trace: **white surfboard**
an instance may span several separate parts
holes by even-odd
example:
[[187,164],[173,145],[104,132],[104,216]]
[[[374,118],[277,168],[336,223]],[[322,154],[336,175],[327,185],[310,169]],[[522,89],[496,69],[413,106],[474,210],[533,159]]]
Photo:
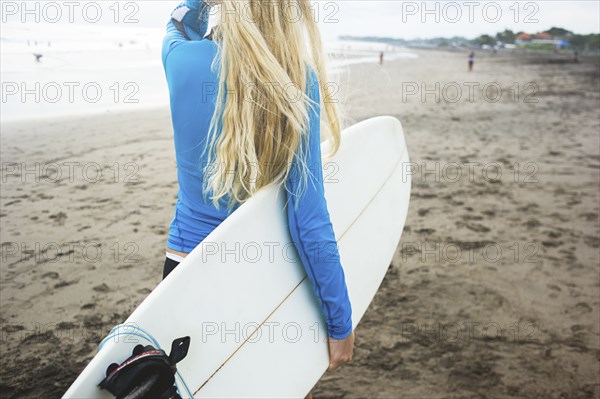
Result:
[[[304,269],[299,260],[289,233],[285,207],[286,193],[281,189],[271,186],[263,189],[231,215],[216,229],[153,291],[122,325],[116,327],[103,341],[97,354],[65,394],[64,398],[111,398],[110,394],[97,388],[110,363],[125,361],[137,344],[158,346],[168,352],[174,339],[185,336],[192,337],[188,356],[178,364],[177,386],[182,397],[211,398],[251,397],[272,398],[302,398],[309,392],[328,367],[327,330],[323,316]],[[399,242],[407,214],[410,194],[410,175],[406,172],[409,160],[401,124],[393,117],[377,117],[354,125],[343,132],[341,146],[336,156],[324,164],[325,192],[349,291],[355,327],[363,316],[383,279]],[[328,153],[329,143],[322,144],[323,153]]]

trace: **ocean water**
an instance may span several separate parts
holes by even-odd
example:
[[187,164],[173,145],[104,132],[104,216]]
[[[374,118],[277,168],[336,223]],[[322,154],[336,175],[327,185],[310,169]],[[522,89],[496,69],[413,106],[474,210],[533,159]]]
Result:
[[[102,113],[112,110],[130,110],[168,105],[168,92],[161,61],[161,46],[165,29],[137,27],[133,29],[126,27],[83,25],[24,24],[8,22],[2,24],[0,55],[0,76],[2,109],[0,120],[5,121],[54,116],[66,116],[75,114]],[[386,60],[404,58],[409,59],[417,56],[404,50],[376,43],[332,40],[326,42],[326,49],[330,56],[329,65],[333,73],[342,71],[349,65],[360,63],[379,63],[379,52],[386,51]],[[42,55],[38,63],[35,54]]]

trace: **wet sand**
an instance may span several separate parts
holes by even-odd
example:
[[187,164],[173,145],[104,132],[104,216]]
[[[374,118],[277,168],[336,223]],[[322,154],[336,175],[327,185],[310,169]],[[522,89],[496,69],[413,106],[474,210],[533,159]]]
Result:
[[[600,96],[598,59],[585,59],[573,65],[568,57],[492,55],[478,55],[474,73],[467,73],[466,54],[418,50],[419,58],[372,64],[353,65],[338,95],[346,109],[347,124],[378,115],[394,115],[402,121],[412,162],[413,190],[405,233],[384,282],[358,329],[354,361],[337,372],[327,374],[315,389],[315,398],[538,398],[600,398],[600,227],[599,223],[600,153]],[[2,250],[0,307],[2,328],[0,382],[0,397],[60,397],[95,353],[98,342],[114,324],[121,323],[161,280],[165,241],[178,189],[168,108],[144,111],[2,125],[2,182],[0,219]]]

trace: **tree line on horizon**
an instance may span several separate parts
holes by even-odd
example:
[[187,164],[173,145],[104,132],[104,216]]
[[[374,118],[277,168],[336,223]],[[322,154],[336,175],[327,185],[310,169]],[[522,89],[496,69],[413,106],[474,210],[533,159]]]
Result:
[[[440,37],[428,39],[419,39],[409,40],[398,38],[371,36],[343,36],[339,39],[346,40],[355,40],[377,42],[400,46],[457,47],[477,47],[488,46],[493,47],[499,44],[514,44],[518,36],[527,32],[514,32],[506,28],[504,31],[496,33],[494,36],[485,34],[472,39],[457,36],[449,38]],[[600,53],[600,34],[595,33],[583,35],[574,33],[563,28],[553,27],[550,29],[540,33],[546,33],[555,38],[563,40],[568,43],[567,48],[581,52],[588,53]]]

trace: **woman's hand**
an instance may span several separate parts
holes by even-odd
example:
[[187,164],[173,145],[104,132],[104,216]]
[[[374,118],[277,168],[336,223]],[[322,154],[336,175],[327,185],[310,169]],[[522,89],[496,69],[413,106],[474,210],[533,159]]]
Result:
[[348,337],[342,340],[339,340],[329,337],[328,340],[330,363],[328,371],[332,371],[337,369],[342,365],[351,361],[353,356],[354,345],[355,337],[354,330]]

